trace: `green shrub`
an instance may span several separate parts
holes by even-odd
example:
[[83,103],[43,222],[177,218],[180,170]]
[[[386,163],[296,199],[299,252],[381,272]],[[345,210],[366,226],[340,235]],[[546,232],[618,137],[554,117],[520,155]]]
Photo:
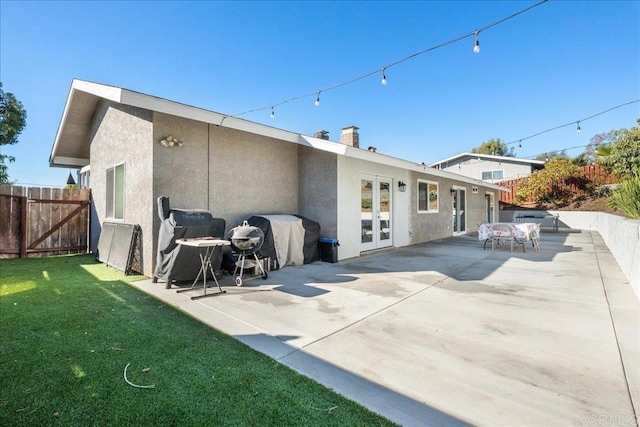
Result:
[[536,171],[529,176],[518,183],[516,189],[516,200],[521,202],[526,200],[559,202],[569,198],[573,195],[567,186],[572,183],[576,184],[580,177],[580,168],[572,163],[569,159],[557,159],[551,161],[546,164],[544,169]]
[[615,208],[623,213],[630,218],[635,219],[640,219],[640,171],[636,171],[627,178],[620,182],[618,188],[613,191],[609,199],[610,206]]

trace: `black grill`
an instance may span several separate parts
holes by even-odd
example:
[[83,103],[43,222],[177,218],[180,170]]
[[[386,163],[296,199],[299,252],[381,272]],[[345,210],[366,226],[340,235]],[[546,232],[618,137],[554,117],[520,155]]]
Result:
[[[199,248],[177,245],[176,239],[187,238],[210,237],[223,238],[226,224],[225,220],[220,218],[214,218],[210,212],[203,210],[170,209],[169,197],[163,196],[158,198],[158,214],[161,221],[158,238],[158,248],[155,273],[153,279],[154,284],[159,279],[166,281],[166,287],[170,288],[173,282],[192,281],[196,279],[201,267],[201,262],[198,254]],[[221,273],[222,249],[217,247],[211,258],[211,265],[216,274]],[[207,272],[210,278],[211,273]]]

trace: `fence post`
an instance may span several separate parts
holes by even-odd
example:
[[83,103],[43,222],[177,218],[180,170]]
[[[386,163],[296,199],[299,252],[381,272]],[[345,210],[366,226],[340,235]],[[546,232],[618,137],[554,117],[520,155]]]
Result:
[[20,234],[21,238],[20,247],[20,258],[27,258],[27,234],[28,230],[27,223],[27,207],[28,205],[26,196],[21,196],[21,213]]

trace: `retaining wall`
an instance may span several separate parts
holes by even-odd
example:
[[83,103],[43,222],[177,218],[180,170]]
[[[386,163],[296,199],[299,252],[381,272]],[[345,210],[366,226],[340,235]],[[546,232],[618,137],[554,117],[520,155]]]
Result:
[[[599,232],[618,263],[638,299],[640,300],[640,220],[633,220],[610,214],[601,212],[555,211],[539,211],[539,213],[559,214],[559,229],[578,229],[591,230]],[[516,211],[501,211],[500,215],[501,221],[512,221]],[[527,210],[527,214],[532,213]]]

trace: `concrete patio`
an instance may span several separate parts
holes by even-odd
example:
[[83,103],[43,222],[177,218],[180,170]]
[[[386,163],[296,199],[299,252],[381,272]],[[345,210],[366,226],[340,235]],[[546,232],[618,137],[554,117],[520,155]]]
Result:
[[178,293],[148,279],[133,285],[309,377],[403,425],[613,425],[636,426],[640,400],[640,359],[639,302],[598,232],[584,231],[541,235],[542,250],[536,253],[528,244],[526,253],[483,250],[476,233],[401,249],[385,251],[336,264],[320,262],[271,272],[267,280],[254,279],[238,289],[226,275],[221,282],[227,293],[196,300],[189,299],[203,290]]

